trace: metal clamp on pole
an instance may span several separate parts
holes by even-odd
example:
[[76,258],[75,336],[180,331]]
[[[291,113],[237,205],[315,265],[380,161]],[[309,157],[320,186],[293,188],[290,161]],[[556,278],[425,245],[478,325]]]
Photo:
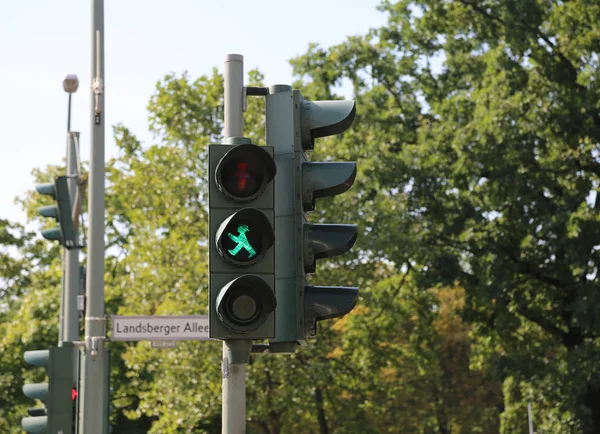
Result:
[[103,336],[85,336],[85,351],[89,350],[89,354],[94,358],[98,353],[98,341],[107,341],[108,339],[106,336],[106,325],[107,317],[85,317],[86,324],[88,322],[104,322],[104,329]]
[[99,99],[102,94],[104,89],[103,80],[100,73],[101,69],[100,52],[101,54],[100,39],[100,32],[98,29],[96,32],[96,76],[93,80],[92,87],[95,97],[95,107],[94,111],[95,115],[95,124],[100,126],[101,120],[101,114],[102,112]]
[[98,336],[88,337],[90,336],[86,337],[86,349],[89,349],[89,352],[92,357],[94,357],[98,355],[98,341],[104,342],[108,339],[106,337]]
[[260,87],[246,86],[248,87],[244,87],[244,89],[245,95],[250,96],[267,96],[268,94],[268,88],[266,87]]
[[247,96],[268,96],[268,88],[264,87],[244,86],[242,89],[242,111],[245,112],[247,111]]
[[86,342],[84,341],[72,341],[71,344],[75,347],[85,347]]

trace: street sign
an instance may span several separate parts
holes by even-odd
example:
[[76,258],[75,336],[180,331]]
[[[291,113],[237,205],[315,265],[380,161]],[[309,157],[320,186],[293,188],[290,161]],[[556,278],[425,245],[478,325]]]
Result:
[[191,316],[116,316],[114,314],[111,318],[111,341],[135,341],[146,340],[157,341],[162,340],[166,341],[189,340],[209,340],[209,323],[207,315]]

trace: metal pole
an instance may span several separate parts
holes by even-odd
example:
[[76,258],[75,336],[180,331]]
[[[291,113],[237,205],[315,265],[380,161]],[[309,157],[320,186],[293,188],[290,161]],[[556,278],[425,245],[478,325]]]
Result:
[[[71,96],[72,96],[71,92],[69,92],[68,101],[68,115],[67,128],[67,132],[70,132],[71,130],[70,126],[71,124]],[[66,151],[69,152],[69,150]],[[67,174],[68,176],[68,173]]]
[[243,56],[238,54],[230,54],[226,56],[224,67],[224,138],[233,137],[243,137]]
[[[73,320],[70,317],[73,307],[76,309],[76,294],[74,300],[70,299],[68,295],[69,276],[72,275],[72,267],[73,256],[78,262],[78,252],[72,252],[63,248],[62,253],[61,299],[60,301],[59,320],[59,347],[65,341],[69,342],[77,339],[78,323],[74,326],[69,322]],[[66,151],[67,159],[66,175],[70,177],[77,169],[77,159],[74,164],[72,160],[78,156],[72,151],[73,141],[71,135],[71,116],[72,94],[77,91],[78,85],[78,77],[74,74],[68,74],[63,81],[63,88],[68,94],[67,129],[67,147]],[[74,203],[74,198],[76,190],[76,183],[71,179],[68,184],[69,188],[71,203]],[[76,311],[75,315],[76,321],[78,316]]]
[[103,86],[104,68],[104,0],[92,0],[92,59],[91,63],[92,93],[91,142],[88,208],[89,219],[87,257],[87,276],[85,330],[85,355],[83,361],[83,370],[81,392],[80,432],[87,434],[104,434],[108,428],[105,404],[107,375],[105,368],[105,350],[104,345],[105,333],[104,290],[104,225],[105,203],[104,192],[105,170],[105,120]]
[[66,249],[62,249],[61,254],[61,290],[60,297],[59,314],[58,337],[58,346],[62,346],[64,339],[64,327],[65,329],[64,320],[65,299],[66,263]]
[[[62,263],[61,284],[61,291],[59,311],[58,343],[60,347],[65,340],[64,336],[65,324],[65,296],[66,288],[67,262],[67,253],[66,249],[62,249],[61,256]],[[69,151],[70,147],[69,143],[70,137],[70,127],[71,105],[71,93],[69,93],[68,98],[67,135],[68,133],[67,142],[67,164],[66,175],[69,176]]]
[[528,420],[529,434],[534,434],[533,422],[532,417],[532,411],[531,402],[528,402],[527,406],[528,412]]
[[[75,248],[69,250],[65,249],[65,271],[64,275],[65,279],[64,314],[64,323],[63,342],[71,342],[79,340],[79,313],[77,309],[77,297],[79,293],[80,276],[79,267],[79,249]],[[77,171],[77,154],[75,148],[79,134],[78,132],[68,132],[68,138],[67,161],[67,167],[66,174],[70,177],[68,181],[71,203],[75,205],[75,199],[77,191],[77,181],[76,177]]]
[[[224,340],[223,345],[222,376],[222,434],[244,434],[246,425],[245,363],[232,363],[232,359],[238,359],[232,354],[239,352],[239,341],[230,341]],[[224,67],[224,137],[243,137],[243,56],[238,54],[230,54],[226,56]],[[251,348],[251,343],[247,346],[248,356]]]

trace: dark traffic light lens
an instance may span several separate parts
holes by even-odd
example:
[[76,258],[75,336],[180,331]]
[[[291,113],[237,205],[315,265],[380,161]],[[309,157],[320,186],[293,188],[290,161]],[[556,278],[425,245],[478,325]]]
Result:
[[241,220],[233,219],[226,227],[221,239],[222,253],[235,261],[241,263],[255,262],[262,255],[263,247],[263,237],[258,224],[254,224]]
[[215,174],[215,180],[217,188],[225,195],[236,202],[245,202],[253,200],[262,194],[268,185],[274,178],[276,171],[276,166],[272,156],[262,147],[251,144],[243,144],[233,148],[222,157],[217,166]]
[[257,165],[250,164],[242,158],[232,158],[226,162],[223,166],[221,174],[222,187],[232,196],[246,199],[254,196],[260,192],[264,185],[265,181],[262,168],[257,167]]
[[277,304],[273,289],[265,280],[255,275],[242,275],[231,281],[221,288],[215,302],[216,313],[225,326],[236,332],[244,333],[254,330],[264,323],[268,316],[275,308]]
[[231,322],[240,325],[249,325],[256,321],[260,313],[260,303],[252,287],[239,286],[230,293],[226,301],[226,312]]

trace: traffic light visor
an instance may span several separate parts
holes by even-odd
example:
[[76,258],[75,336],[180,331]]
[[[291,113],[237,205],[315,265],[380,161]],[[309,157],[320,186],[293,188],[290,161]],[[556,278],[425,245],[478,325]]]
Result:
[[254,199],[260,195],[265,189],[269,182],[273,181],[276,171],[276,166],[271,156],[262,147],[251,144],[243,144],[235,147],[230,151],[220,160],[216,168],[215,177],[216,184],[219,191],[231,199],[238,202],[246,202]]
[[48,416],[40,416],[38,417],[26,417],[22,419],[21,425],[25,432],[33,434],[41,433],[45,433],[48,425]]
[[342,133],[352,125],[356,114],[356,105],[354,100],[344,100],[312,101],[304,100],[302,103],[302,125],[301,138],[304,149],[313,150],[315,139]]
[[23,392],[27,397],[35,399],[44,400],[48,392],[49,388],[48,383],[37,383],[33,384],[25,384],[22,388]]
[[39,184],[35,186],[37,192],[43,195],[48,195],[54,197],[52,198],[56,198],[56,193],[55,184],[53,183],[47,183],[43,184]]
[[50,356],[50,350],[34,350],[32,351],[26,351],[24,354],[24,358],[27,363],[34,366],[46,366],[49,360]]

